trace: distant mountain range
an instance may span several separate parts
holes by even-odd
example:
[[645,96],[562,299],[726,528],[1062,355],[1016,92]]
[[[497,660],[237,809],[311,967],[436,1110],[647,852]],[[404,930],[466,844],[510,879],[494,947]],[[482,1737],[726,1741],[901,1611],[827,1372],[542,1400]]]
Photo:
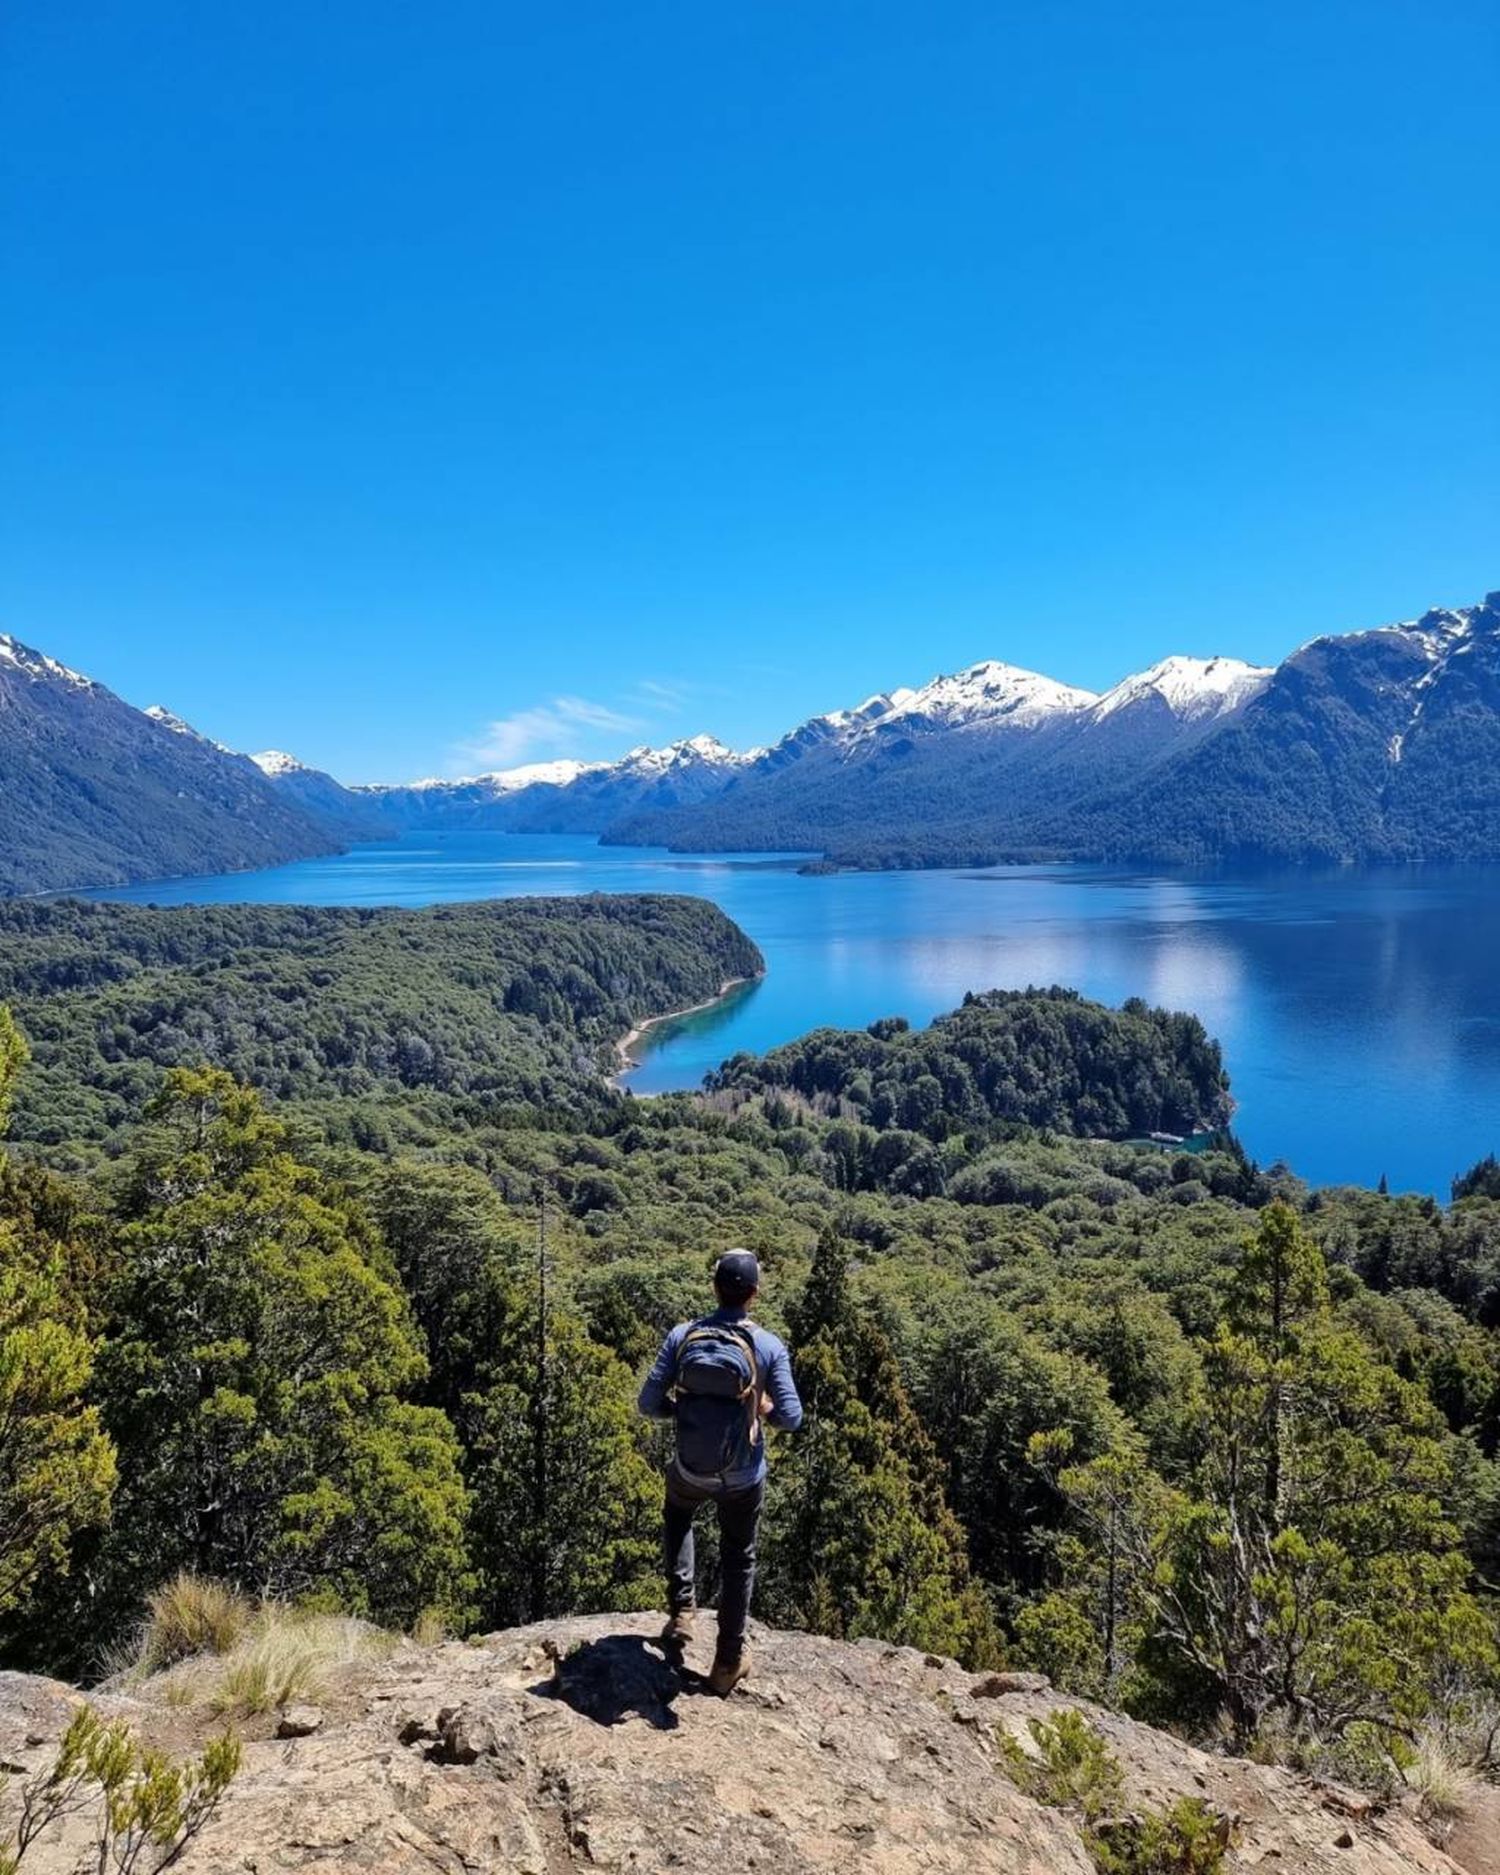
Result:
[[1358,633],[1317,638],[1271,669],[1233,659],[1172,656],[1098,695],[995,660],[803,722],[770,748],[737,754],[704,737],[662,751],[636,750],[618,763],[519,770],[464,781],[361,791],[405,824],[597,832],[613,844],[662,844],[678,850],[806,850],[847,865],[894,866],[1057,858],[1159,861],[1500,859],[1500,593],[1478,605]]
[[707,735],[631,751],[614,763],[552,762],[462,779],[350,788],[280,751],[245,757],[210,741],[164,709],[136,710],[93,681],[5,636],[0,643],[0,892],[13,893],[281,863],[406,829],[597,833],[613,844],[664,844],[679,850],[801,850],[847,865],[890,866],[1048,859],[1369,861],[1500,859],[1500,592],[1478,605],[1352,634],[1316,638],[1271,670],[1227,658],[1170,657],[1099,695],[994,660],[806,721],[768,748],[736,753]]
[[405,785],[360,787],[351,792],[401,827],[599,833],[628,815],[688,808],[713,799],[740,773],[754,766],[764,752],[738,755],[710,736],[696,736],[657,750],[641,745],[613,763],[549,762],[456,781],[432,780]]

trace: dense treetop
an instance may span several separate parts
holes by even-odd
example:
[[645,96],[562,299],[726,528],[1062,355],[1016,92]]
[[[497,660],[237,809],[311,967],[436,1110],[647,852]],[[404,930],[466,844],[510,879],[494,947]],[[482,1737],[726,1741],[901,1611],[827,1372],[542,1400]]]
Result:
[[1116,1012],[1055,987],[1045,991],[995,991],[966,997],[962,1007],[918,1032],[899,1021],[878,1022],[865,1031],[818,1030],[759,1058],[739,1054],[709,1080],[715,1090],[788,1088],[826,1108],[884,1130],[894,1127],[940,1136],[996,1119],[1093,1138],[1212,1130],[1227,1122],[1231,1106],[1220,1052],[1195,1017],[1151,1008],[1137,998]]
[[104,1140],[140,1114],[168,1066],[208,1062],[284,1100],[319,1101],[341,1110],[363,1101],[369,1124],[382,1103],[420,1096],[405,1112],[444,1112],[454,1104],[572,1106],[597,1095],[611,1044],[639,1019],[705,1000],[729,978],[757,974],[763,966],[757,949],[713,904],[692,897],[592,896],[569,900],[515,900],[410,910],[220,905],[163,909],[72,901],[0,904],[0,991],[28,1033],[35,1061],[23,1085],[12,1138],[48,1148]]

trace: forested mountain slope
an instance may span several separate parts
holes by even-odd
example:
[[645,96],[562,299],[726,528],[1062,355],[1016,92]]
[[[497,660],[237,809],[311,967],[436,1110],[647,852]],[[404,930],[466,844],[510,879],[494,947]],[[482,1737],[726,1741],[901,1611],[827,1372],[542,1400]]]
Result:
[[1228,658],[1169,657],[1098,695],[995,660],[807,720],[767,748],[735,753],[709,735],[631,750],[617,761],[554,761],[475,777],[353,789],[279,751],[250,759],[217,746],[165,711],[136,711],[96,683],[9,639],[0,639],[0,894],[268,864],[407,829],[596,833],[616,844],[664,844],[682,850],[808,850],[844,864],[887,867],[1041,859],[1445,861],[1500,858],[1500,594],[1479,604],[1369,631],[1319,637],[1269,671]]
[[[1143,786],[1101,792],[1055,824],[1061,848],[1076,853],[1148,853],[1167,858],[1249,857],[1298,860],[1462,860],[1500,857],[1500,593],[1462,612],[1435,611],[1409,625],[1316,640],[1284,663],[1259,697],[1189,753],[1153,774]],[[1051,823],[1035,813],[1027,822],[1028,837],[1044,837]]]
[[895,866],[1044,858],[1098,859],[1455,860],[1500,858],[1500,594],[1459,611],[1437,609],[1410,623],[1315,639],[1272,672],[1195,670],[1193,687],[1183,691],[1169,665],[1125,683],[1103,700],[1054,709],[1016,729],[1004,718],[928,724],[884,717],[853,740],[821,745],[794,763],[753,765],[709,802],[625,818],[606,834],[614,842],[662,842],[680,848],[815,848],[846,864]]
[[250,759],[222,749],[168,715],[134,709],[109,689],[0,634],[0,896],[173,875],[266,866],[337,849],[341,838],[294,800],[278,793]]

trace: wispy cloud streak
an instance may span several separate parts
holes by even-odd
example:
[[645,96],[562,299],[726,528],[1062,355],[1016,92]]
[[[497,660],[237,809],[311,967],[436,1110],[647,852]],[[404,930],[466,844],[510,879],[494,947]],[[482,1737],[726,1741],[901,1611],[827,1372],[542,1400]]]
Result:
[[455,748],[449,765],[452,772],[513,767],[529,759],[575,754],[590,735],[601,733],[627,735],[644,727],[641,718],[587,698],[563,695],[492,721],[479,735]]

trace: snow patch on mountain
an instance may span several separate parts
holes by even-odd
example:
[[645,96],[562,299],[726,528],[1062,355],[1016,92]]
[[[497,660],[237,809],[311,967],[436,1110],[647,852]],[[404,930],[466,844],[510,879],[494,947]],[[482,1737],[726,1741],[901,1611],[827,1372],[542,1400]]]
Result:
[[143,713],[159,726],[173,733],[198,741],[207,740],[195,728],[173,712],[158,704],[154,704],[146,707]]
[[1405,634],[1419,639],[1433,656],[1445,657],[1470,636],[1479,607],[1462,609],[1432,608],[1416,620],[1394,628]]
[[897,722],[949,728],[976,725],[1034,727],[1082,712],[1099,701],[1097,694],[997,660],[986,660],[953,674],[942,675],[914,691],[897,692],[890,709],[878,720],[880,729]]
[[1116,713],[1153,698],[1161,699],[1180,722],[1198,722],[1229,714],[1259,694],[1270,680],[1274,670],[1224,656],[1209,659],[1172,655],[1146,670],[1127,677],[1101,697],[1090,713],[1099,722]]
[[283,751],[267,750],[251,755],[249,759],[269,778],[274,779],[293,774],[317,773],[297,758]]
[[491,772],[454,781],[446,781],[440,778],[423,780],[410,785],[423,790],[450,788],[485,788],[496,794],[509,794],[536,786],[567,786],[585,774],[602,772],[610,765],[602,762],[589,763],[571,759],[558,759],[519,766],[513,769]]
[[655,776],[668,773],[675,769],[700,765],[725,768],[739,767],[758,758],[763,751],[735,752],[711,735],[699,735],[679,740],[663,748],[640,745],[630,750],[619,762],[606,766],[619,775]]
[[829,712],[811,720],[814,724],[825,726],[836,735],[854,734],[883,720],[902,709],[917,695],[916,691],[909,688],[898,688],[891,692],[872,695],[853,708]]
[[237,754],[226,745],[205,735],[175,713],[158,704],[147,707],[142,713],[163,729],[225,754]]
[[614,762],[557,759],[456,779],[428,778],[404,784],[378,784],[367,791],[380,792],[396,789],[431,792],[480,789],[498,797],[537,787],[568,787],[583,778],[614,779],[651,779],[687,768],[703,767],[730,770],[757,760],[766,752],[760,748],[739,754],[710,735],[697,735],[657,749],[642,743]]
[[0,663],[7,664],[34,680],[49,679],[61,682],[73,688],[90,691],[100,688],[92,679],[35,650],[8,634],[0,634]]

